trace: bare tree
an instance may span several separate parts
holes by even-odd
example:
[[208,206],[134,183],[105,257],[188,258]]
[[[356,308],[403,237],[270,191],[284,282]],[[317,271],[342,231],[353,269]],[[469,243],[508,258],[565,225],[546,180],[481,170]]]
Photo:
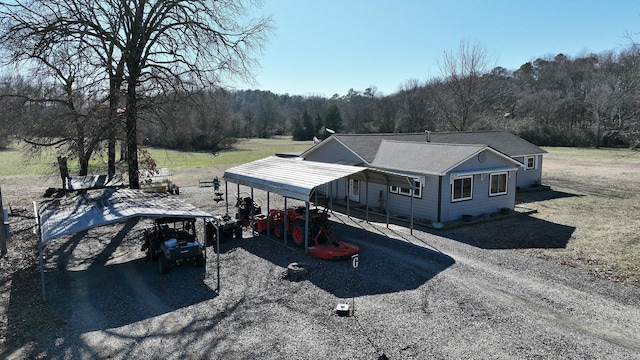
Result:
[[60,43],[71,42],[98,54],[84,65],[105,69],[110,76],[109,83],[104,90],[111,100],[110,110],[114,111],[119,84],[126,84],[125,101],[126,107],[124,128],[127,146],[128,173],[131,188],[139,188],[138,167],[138,121],[141,96],[179,89],[186,91],[203,87],[219,86],[228,77],[250,78],[255,63],[254,52],[260,50],[270,29],[271,20],[267,18],[252,18],[248,16],[251,7],[261,4],[259,0],[194,0],[190,1],[106,0],[93,1],[73,0],[62,2],[55,0],[18,0],[0,4],[0,13],[3,17],[0,39],[12,49],[30,48],[36,54]]
[[479,106],[483,100],[480,93],[482,76],[487,73],[489,69],[494,67],[489,63],[490,59],[485,48],[478,43],[472,43],[462,40],[457,51],[445,52],[438,64],[443,77],[444,92],[439,92],[437,103],[450,126],[457,131],[469,130],[474,128],[474,122],[477,118]]

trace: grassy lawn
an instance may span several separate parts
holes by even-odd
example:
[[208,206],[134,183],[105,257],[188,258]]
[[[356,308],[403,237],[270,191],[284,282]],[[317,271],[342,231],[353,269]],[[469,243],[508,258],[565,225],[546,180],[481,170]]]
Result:
[[[186,173],[186,169],[221,166],[226,167],[249,162],[279,153],[292,152],[301,152],[308,149],[313,145],[311,141],[293,141],[288,137],[276,137],[271,139],[240,139],[235,145],[234,149],[222,151],[214,154],[206,152],[188,152],[151,148],[145,148],[156,162],[158,167],[167,167],[178,173]],[[0,176],[23,175],[54,175],[58,173],[56,157],[53,151],[46,151],[38,156],[29,155],[25,153],[26,146],[20,144],[16,144],[7,150],[0,151]],[[106,158],[92,159],[90,172],[97,173],[106,173]],[[69,169],[71,174],[77,173],[77,162],[69,161]],[[119,171],[126,172],[126,168]]]
[[518,194],[517,201],[539,212],[526,217],[518,217],[452,230],[453,234],[460,235],[480,241],[489,247],[516,249],[524,253],[575,267],[598,276],[640,288],[640,176],[640,152],[621,149],[544,148],[550,153],[545,155],[543,163],[543,183],[551,186],[550,190]]

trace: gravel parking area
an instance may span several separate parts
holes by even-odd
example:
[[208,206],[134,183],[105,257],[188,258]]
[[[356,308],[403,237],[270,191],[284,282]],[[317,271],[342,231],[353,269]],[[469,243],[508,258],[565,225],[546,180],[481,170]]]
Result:
[[[14,274],[13,281],[5,281],[3,302],[5,339],[0,358],[94,359],[99,358],[122,359],[427,359],[526,359],[549,358],[576,359],[640,359],[640,291],[511,250],[487,249],[467,238],[456,238],[445,233],[420,228],[411,234],[406,227],[367,222],[335,213],[331,217],[334,235],[361,247],[359,268],[353,269],[350,261],[324,261],[307,256],[299,249],[245,231],[244,238],[223,242],[220,251],[220,276],[218,280],[215,248],[209,246],[206,269],[186,265],[172,268],[167,275],[159,275],[157,264],[146,261],[140,251],[142,232],[147,220],[111,226],[55,240],[47,248],[45,257],[47,301],[42,303],[37,263],[32,263]],[[179,197],[217,215],[224,211],[224,202],[213,203],[213,188],[186,187]],[[31,218],[16,221],[15,229],[22,228],[16,238],[32,245],[23,256],[36,262],[34,235],[27,230]],[[304,263],[309,271],[302,281],[292,281],[283,276],[288,263]],[[338,316],[335,309],[338,303],[347,303],[353,311],[352,316]],[[272,208],[283,205],[272,195]],[[254,197],[264,199],[264,194],[256,193]]]

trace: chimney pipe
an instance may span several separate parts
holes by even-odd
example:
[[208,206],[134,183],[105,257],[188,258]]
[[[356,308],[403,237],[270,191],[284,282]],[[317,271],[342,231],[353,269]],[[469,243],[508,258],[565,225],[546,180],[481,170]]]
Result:
[[431,142],[431,131],[427,130],[425,130],[426,138],[426,142]]

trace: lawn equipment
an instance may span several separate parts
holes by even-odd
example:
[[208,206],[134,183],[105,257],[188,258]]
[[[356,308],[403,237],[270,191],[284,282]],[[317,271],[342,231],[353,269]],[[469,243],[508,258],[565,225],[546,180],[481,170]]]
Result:
[[167,273],[171,264],[177,265],[188,262],[193,261],[196,266],[203,266],[205,262],[205,250],[204,246],[200,244],[195,233],[195,218],[183,218],[165,217],[156,219],[155,218],[153,227],[144,230],[144,241],[141,250],[145,252],[147,260],[158,260],[160,273],[163,274]]
[[254,202],[253,198],[249,196],[243,196],[243,194],[238,194],[236,197],[237,200],[235,206],[238,210],[236,214],[236,219],[241,222],[243,226],[250,226],[253,218],[257,215],[261,214],[261,207],[259,203]]
[[[353,244],[336,240],[332,233],[328,230],[328,208],[321,212],[316,209],[310,210],[309,217],[309,242],[307,250],[310,255],[324,259],[342,259],[351,258],[352,255],[359,253],[359,247]],[[254,230],[258,232],[263,232],[267,230],[267,223],[277,238],[283,238],[285,231],[291,235],[294,245],[301,247],[305,245],[305,228],[306,208],[302,206],[298,207],[291,207],[286,210],[286,224],[285,221],[285,210],[277,209],[270,210],[268,216],[258,216],[255,221]]]
[[234,237],[237,239],[242,239],[243,235],[243,228],[242,223],[238,220],[233,218],[227,214],[220,216],[216,216],[216,222],[208,221],[205,224],[205,241],[207,246],[211,246],[215,243],[217,234],[216,225],[218,226],[220,235],[219,241],[222,242],[233,239]]

